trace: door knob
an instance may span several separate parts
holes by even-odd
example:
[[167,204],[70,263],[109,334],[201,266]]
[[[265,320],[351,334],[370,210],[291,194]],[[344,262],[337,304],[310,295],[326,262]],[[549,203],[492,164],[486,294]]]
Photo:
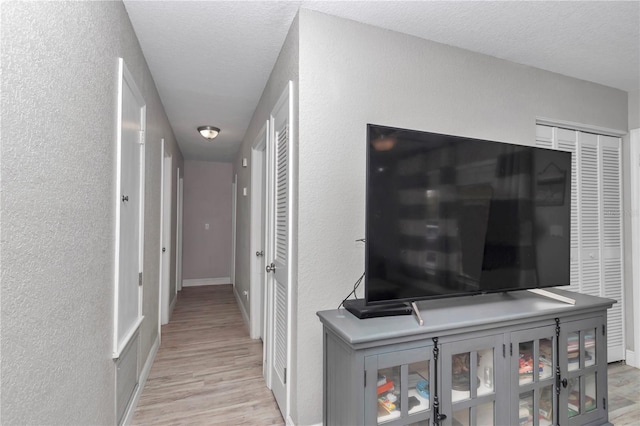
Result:
[[163,254],[165,251],[166,253],[166,249],[164,246],[162,249]]
[[127,202],[129,200],[128,196],[124,195],[122,195],[122,202]]
[[563,387],[563,388],[567,388],[568,382],[568,381],[565,377],[561,382],[561,383]]
[[264,255],[264,251],[257,251],[256,254],[257,257],[262,257]]
[[275,264],[274,263],[270,263],[272,264],[266,266],[266,271],[267,273],[271,272],[275,272],[276,268]]

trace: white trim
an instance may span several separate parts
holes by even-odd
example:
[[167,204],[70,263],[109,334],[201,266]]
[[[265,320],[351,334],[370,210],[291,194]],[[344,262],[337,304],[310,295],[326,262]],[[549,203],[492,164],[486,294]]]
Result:
[[139,400],[146,384],[150,371],[158,352],[160,344],[160,337],[158,334],[146,360],[140,376],[138,385],[131,400],[127,411],[123,417],[123,420],[121,424],[127,426],[131,424]]
[[232,182],[232,231],[232,242],[231,253],[230,276],[230,282],[235,289],[236,278],[235,280],[235,273],[236,269],[235,265],[236,261],[236,254],[237,232],[236,226],[237,220],[236,221],[237,209],[237,174],[234,174]]
[[[632,272],[632,291],[633,297],[632,304],[634,343],[634,353],[640,353],[640,246],[640,128],[630,130],[630,148],[631,214],[631,235],[632,248],[631,252],[632,256],[631,262]],[[640,368],[640,359],[634,361],[636,367]]]
[[640,361],[636,359],[635,352],[630,350],[626,350],[626,356],[625,360],[626,364],[636,368],[640,368],[640,363],[636,361]]
[[294,159],[297,158],[297,143],[296,136],[297,132],[294,111],[296,111],[294,95],[294,82],[290,80],[287,86],[288,106],[289,146],[288,166],[289,170],[288,177],[289,188],[288,195],[288,257],[287,261],[288,271],[288,277],[287,281],[288,287],[287,355],[287,368],[288,376],[286,382],[286,392],[287,406],[286,410],[287,418],[290,418],[291,408],[291,383],[293,380],[291,379],[293,358],[293,322],[297,320],[294,318],[293,303],[295,298],[293,280],[297,273],[297,262],[295,242],[294,236],[297,236],[297,218],[294,207],[297,206],[297,189],[296,185],[297,179],[297,171],[296,164]]
[[621,137],[629,133],[625,130],[620,130],[586,124],[576,122],[540,117],[536,117],[536,124],[567,129],[571,130],[575,130],[607,136]]
[[[264,294],[265,282],[259,279],[264,260],[265,248],[262,241],[266,242],[265,230],[266,224],[262,211],[266,212],[266,206],[263,210],[262,200],[266,200],[266,194],[263,194],[263,185],[266,177],[266,171],[264,167],[266,155],[266,140],[269,128],[269,121],[265,121],[265,123],[254,141],[251,151],[251,187],[250,210],[251,219],[250,224],[250,281],[250,294],[255,295],[250,300],[250,337],[257,340],[262,334],[263,317],[260,313],[265,298],[260,295]],[[254,256],[257,251],[263,251],[262,257]]]
[[161,340],[162,312],[162,299],[163,284],[162,286],[163,278],[163,258],[162,247],[163,239],[164,217],[163,219],[164,211],[164,184],[165,164],[164,160],[165,144],[165,139],[161,137],[160,168],[160,214],[159,245],[159,265],[158,298],[158,334]]
[[241,298],[237,291],[237,287],[233,287],[233,293],[240,311],[243,318],[244,323],[247,330],[248,332],[250,322],[249,317],[245,308],[241,300]]
[[187,279],[183,279],[183,287],[207,286],[208,285],[227,285],[231,284],[231,277],[219,277],[217,278],[209,278]]
[[[295,426],[295,424],[290,416],[291,415],[287,415],[285,422],[286,425],[289,426]],[[313,426],[322,426],[322,423],[319,423],[315,425],[310,425]]]
[[183,265],[183,225],[184,185],[183,177],[180,176],[180,167],[177,170],[177,204],[176,237],[176,293],[182,289],[182,285],[183,277],[182,279]]

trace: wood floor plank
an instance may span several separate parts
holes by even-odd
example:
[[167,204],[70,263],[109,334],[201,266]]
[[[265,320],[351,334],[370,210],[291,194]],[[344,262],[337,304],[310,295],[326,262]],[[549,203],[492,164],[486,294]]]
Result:
[[284,425],[283,420],[272,394],[266,386],[262,376],[262,342],[249,338],[230,285],[187,287],[181,291],[170,324],[162,327],[162,342],[134,415],[132,425],[227,425],[232,424],[271,425]]

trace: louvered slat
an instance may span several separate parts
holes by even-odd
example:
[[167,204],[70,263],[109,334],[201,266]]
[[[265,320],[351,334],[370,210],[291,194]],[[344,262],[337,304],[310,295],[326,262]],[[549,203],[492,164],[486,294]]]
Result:
[[281,380],[284,381],[284,369],[286,368],[287,352],[287,296],[285,286],[276,280],[276,294],[275,325],[275,354],[274,358],[275,372],[279,375]]
[[600,245],[600,205],[598,169],[598,150],[596,145],[586,141],[580,145],[580,172],[581,176],[580,189],[580,226],[581,235],[580,242],[583,249],[598,249]]
[[287,221],[288,199],[288,160],[287,156],[288,148],[288,126],[285,124],[280,130],[276,132],[276,149],[277,153],[276,164],[276,228],[275,237],[276,259],[286,259],[288,250],[288,236]]
[[601,151],[602,163],[602,191],[603,209],[602,213],[603,225],[603,238],[604,246],[608,248],[613,247],[619,248],[621,245],[620,237],[621,229],[621,216],[620,211],[621,207],[620,166],[619,148],[602,145]]

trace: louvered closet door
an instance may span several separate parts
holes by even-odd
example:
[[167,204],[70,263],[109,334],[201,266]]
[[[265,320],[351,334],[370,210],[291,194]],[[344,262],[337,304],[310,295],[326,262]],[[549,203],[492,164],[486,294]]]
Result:
[[289,89],[287,89],[274,109],[271,119],[272,137],[272,146],[274,151],[273,192],[274,199],[273,216],[273,254],[272,261],[275,266],[275,270],[273,282],[273,313],[272,378],[272,391],[283,415],[286,419],[287,413],[287,393],[286,389],[287,377],[289,334],[289,292],[290,228],[290,158],[291,146]]
[[602,280],[604,284],[603,296],[619,301],[608,310],[608,329],[607,338],[609,362],[624,359],[623,312],[622,250],[621,181],[620,170],[621,166],[620,139],[606,136],[599,136],[600,162],[602,173],[601,185],[602,205],[601,225],[602,231]]
[[624,359],[624,352],[622,258],[621,185],[621,172],[620,139],[560,128],[538,125],[536,131],[537,146],[568,151],[572,152],[571,203],[571,285],[563,289],[614,299],[618,302],[608,311],[608,362]]
[[599,160],[597,140],[597,135],[578,132],[579,145],[578,150],[578,157],[580,181],[579,189],[580,205],[579,217],[580,225],[580,246],[581,280],[580,292],[596,296],[604,295],[601,291],[601,279],[600,268],[601,264],[600,253],[600,213],[601,207],[599,173],[598,166]]

